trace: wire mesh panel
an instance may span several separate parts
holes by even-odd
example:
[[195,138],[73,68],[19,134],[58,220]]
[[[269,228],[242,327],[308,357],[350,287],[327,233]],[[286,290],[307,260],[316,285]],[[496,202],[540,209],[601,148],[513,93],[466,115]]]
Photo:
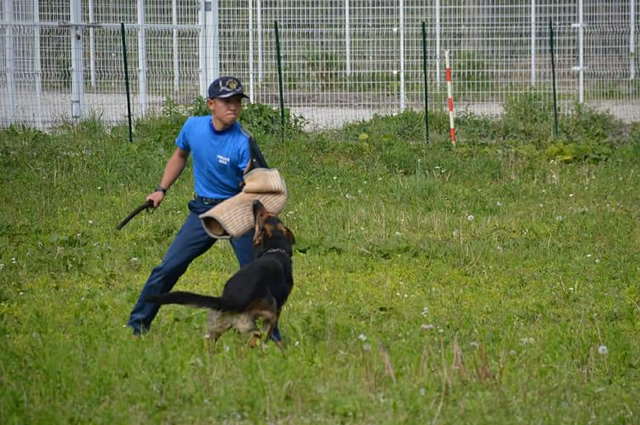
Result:
[[[484,114],[501,114],[508,99],[532,93],[551,98],[550,21],[554,28],[556,79],[561,111],[578,101],[628,120],[640,120],[640,84],[638,80],[638,57],[640,0],[561,0],[147,0],[102,2],[97,0],[0,0],[2,44],[0,59],[0,125],[23,123],[40,127],[96,116],[109,123],[124,122],[128,115],[121,24],[125,26],[129,87],[133,118],[160,113],[167,103],[189,104],[198,96],[205,96],[208,83],[220,74],[233,74],[242,79],[253,101],[278,107],[280,97],[274,22],[279,24],[285,106],[307,118],[311,126],[328,127],[381,114],[424,108],[425,88],[429,93],[429,108],[445,111],[447,103],[443,51],[450,51],[455,109]],[[428,87],[424,88],[422,22],[426,29],[426,55]]]
[[598,109],[611,111],[625,119],[637,119],[640,108],[640,80],[636,74],[639,64],[638,57],[633,50],[638,43],[638,28],[631,25],[631,16],[637,17],[640,12],[640,2],[605,2],[590,0],[584,3],[584,19],[586,23],[584,31],[585,80],[584,97],[585,103]]

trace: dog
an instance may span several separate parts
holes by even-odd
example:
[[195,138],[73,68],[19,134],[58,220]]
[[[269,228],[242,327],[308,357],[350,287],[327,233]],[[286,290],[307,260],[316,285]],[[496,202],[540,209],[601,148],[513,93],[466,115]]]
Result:
[[[207,338],[211,338],[215,343],[223,333],[232,328],[243,334],[251,334],[249,346],[256,346],[264,334],[266,342],[270,339],[282,310],[293,288],[292,259],[292,246],[296,240],[290,229],[285,226],[275,214],[268,212],[260,201],[256,200],[252,205],[255,224],[255,231],[253,240],[255,261],[244,266],[227,281],[220,297],[208,296],[187,292],[178,291],[147,297],[146,301],[161,304],[180,304],[209,309]],[[261,332],[256,323],[262,318]]]

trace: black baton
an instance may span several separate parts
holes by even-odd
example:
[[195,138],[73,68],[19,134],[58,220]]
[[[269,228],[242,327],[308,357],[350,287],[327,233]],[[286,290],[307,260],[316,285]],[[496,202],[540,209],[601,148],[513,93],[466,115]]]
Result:
[[153,208],[153,201],[148,199],[145,203],[139,206],[126,217],[122,222],[118,224],[117,229],[117,230],[121,230],[126,224],[138,214],[142,211],[151,208]]

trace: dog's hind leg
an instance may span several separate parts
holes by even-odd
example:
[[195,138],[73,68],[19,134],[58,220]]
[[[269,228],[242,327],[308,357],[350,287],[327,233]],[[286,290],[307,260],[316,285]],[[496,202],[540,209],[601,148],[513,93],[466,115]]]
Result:
[[277,322],[277,314],[270,310],[263,310],[256,313],[256,317],[257,316],[262,318],[261,332],[254,332],[249,342],[249,346],[254,347],[259,343],[263,335],[265,335],[264,342],[269,341]]
[[277,304],[275,298],[270,297],[257,300],[247,309],[255,319],[262,318],[261,332],[254,332],[249,341],[249,344],[252,348],[256,346],[264,334],[268,335],[265,341],[269,340],[277,322]]
[[208,340],[212,340],[214,345],[223,333],[229,329],[233,326],[233,322],[229,320],[225,313],[215,310],[210,310],[208,317],[208,322],[207,333],[204,337]]

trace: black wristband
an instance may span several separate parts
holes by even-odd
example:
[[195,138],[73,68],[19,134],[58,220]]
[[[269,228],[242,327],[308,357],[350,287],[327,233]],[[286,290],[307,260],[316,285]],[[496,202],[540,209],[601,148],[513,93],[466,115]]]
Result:
[[159,185],[155,188],[155,192],[163,192],[161,193],[166,194],[167,190],[168,189],[166,189],[160,185]]

